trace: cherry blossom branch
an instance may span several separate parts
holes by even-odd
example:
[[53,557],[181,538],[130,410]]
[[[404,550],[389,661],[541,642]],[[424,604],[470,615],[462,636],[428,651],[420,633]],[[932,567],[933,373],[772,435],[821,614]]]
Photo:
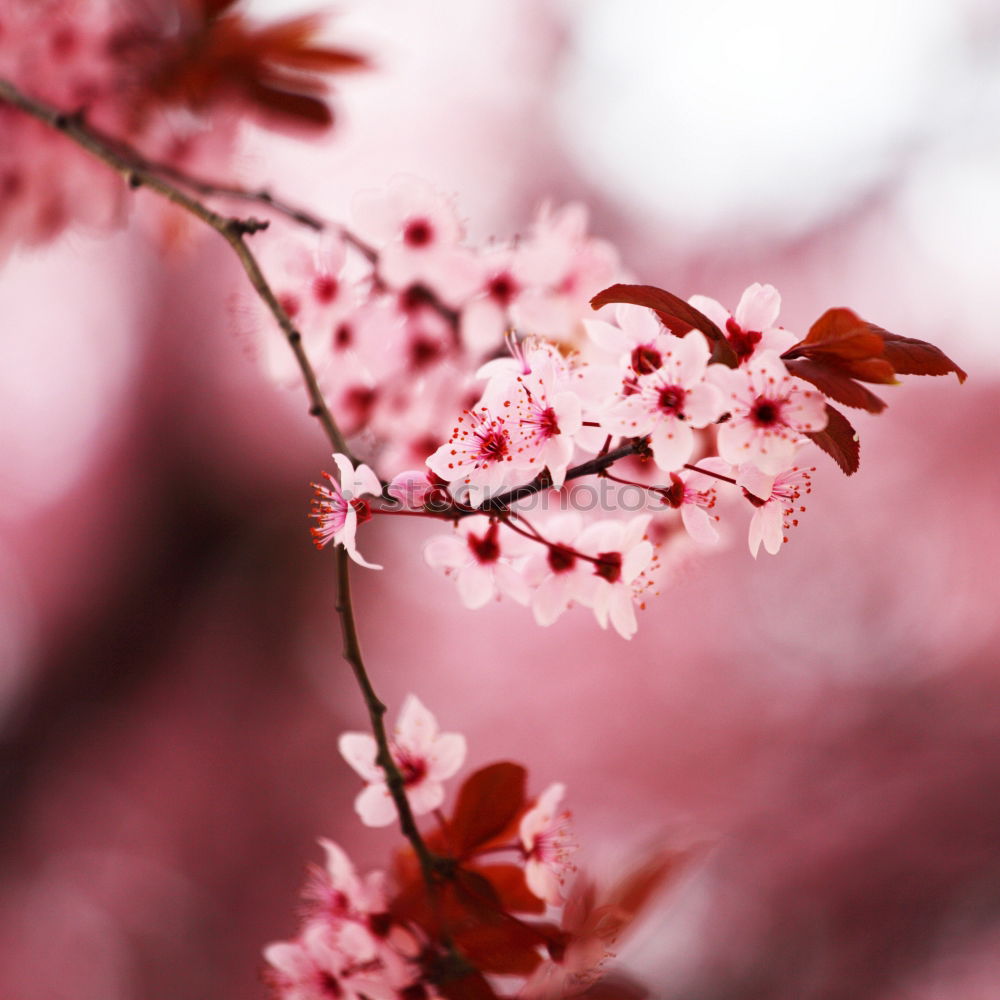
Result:
[[[457,520],[473,514],[486,514],[503,512],[513,503],[527,498],[551,487],[553,482],[544,471],[528,484],[510,489],[486,501],[477,508],[457,508],[451,516]],[[600,473],[625,457],[645,453],[649,444],[645,438],[633,440],[593,459],[568,469],[565,477],[566,481]]]
[[[325,401],[314,370],[303,347],[301,334],[277,299],[244,238],[268,227],[267,221],[237,218],[218,214],[181,189],[178,184],[211,189],[211,193],[234,194],[240,189],[221,190],[206,183],[177,179],[177,184],[159,175],[157,166],[146,163],[140,155],[85,124],[82,114],[69,114],[26,95],[9,82],[0,78],[0,99],[55,129],[121,174],[131,188],[146,187],[190,214],[220,234],[235,252],[250,282],[281,328],[298,362],[311,403],[310,414],[318,419],[334,450],[350,457],[350,450]],[[344,657],[351,667],[367,706],[378,748],[378,758],[399,815],[401,829],[415,851],[433,897],[442,873],[442,865],[427,847],[416,826],[406,795],[403,776],[393,760],[383,720],[386,708],[375,693],[363,663],[351,598],[347,553],[341,546],[337,551],[339,595],[337,609],[341,619],[344,639]],[[270,196],[251,196],[248,191],[244,197],[278,207]]]
[[401,830],[411,843],[429,887],[436,890],[440,867],[437,857],[431,853],[418,830],[405,790],[405,780],[393,757],[384,722],[386,707],[376,694],[364,665],[352,602],[348,554],[343,546],[338,546],[336,551],[338,583],[338,596],[337,611],[341,621],[344,644],[343,656],[350,666],[364,698],[378,750],[376,761],[385,773],[387,785],[398,813]]
[[346,440],[336,424],[319,387],[316,374],[304,350],[301,334],[279,302],[247,244],[246,237],[267,228],[268,222],[250,218],[240,218],[219,214],[144,164],[141,157],[87,125],[82,113],[67,113],[25,94],[8,81],[0,79],[0,99],[58,131],[119,173],[131,188],[146,187],[190,214],[214,230],[228,243],[239,260],[253,288],[272,314],[290,345],[302,374],[310,401],[309,414],[316,417],[336,451],[350,455]]

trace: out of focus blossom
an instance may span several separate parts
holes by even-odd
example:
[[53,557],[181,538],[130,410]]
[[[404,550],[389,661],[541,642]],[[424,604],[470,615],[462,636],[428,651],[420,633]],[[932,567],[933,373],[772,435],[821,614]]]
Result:
[[[454,775],[463,764],[466,753],[465,737],[456,733],[440,733],[436,720],[415,695],[407,695],[391,735],[390,744],[393,759],[403,776],[407,798],[415,815],[421,815],[436,809],[443,802],[445,794],[443,782]],[[339,746],[342,756],[368,784],[357,797],[354,808],[367,826],[386,826],[396,819],[396,810],[381,767],[376,762],[378,750],[374,737],[367,733],[350,732],[340,735]]]

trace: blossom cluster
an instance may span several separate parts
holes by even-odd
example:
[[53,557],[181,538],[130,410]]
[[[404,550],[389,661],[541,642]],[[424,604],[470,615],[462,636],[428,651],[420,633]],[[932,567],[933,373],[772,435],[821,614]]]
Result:
[[[591,609],[599,625],[629,638],[637,631],[637,611],[679,560],[718,541],[721,516],[743,519],[750,553],[778,553],[803,512],[816,470],[809,452],[827,451],[848,475],[858,467],[857,435],[832,401],[877,412],[884,404],[859,382],[893,383],[897,373],[965,375],[932,345],[895,336],[843,309],[828,310],[803,337],[779,325],[781,297],[773,286],[754,283],[732,309],[699,294],[686,301],[653,286],[611,284],[620,271],[614,248],[588,235],[582,207],[543,208],[525,238],[479,248],[468,246],[453,202],[416,177],[399,177],[384,191],[363,192],[356,198],[354,228],[325,239],[314,254],[282,248],[281,301],[299,326],[337,417],[382,474],[337,455],[342,480],[318,488],[313,509],[316,544],[342,543],[359,563],[354,531],[375,514],[410,513],[451,522],[451,530],[426,541],[426,562],[454,579],[463,605],[476,609],[502,596],[529,607],[538,624],[549,625],[575,604]],[[600,504],[582,503],[594,480],[602,485]]]
[[[444,815],[445,783],[465,763],[466,743],[460,734],[439,732],[436,719],[413,694],[405,700],[390,740],[391,757],[403,778],[405,796],[415,817],[434,813],[437,828],[423,837],[434,866],[434,885],[429,888],[417,856],[407,848],[397,855],[391,874],[377,870],[361,877],[344,851],[330,840],[320,840],[326,863],[313,869],[304,892],[307,911],[295,940],[274,943],[265,948],[266,977],[281,1000],[397,1000],[515,996],[530,1000],[551,1000],[580,993],[604,976],[613,944],[677,867],[681,855],[664,851],[650,858],[614,885],[598,888],[572,861],[578,845],[569,828],[570,814],[563,808],[564,785],[554,782],[535,798],[527,797],[525,768],[509,762],[494,763],[471,774],[459,789],[450,816]],[[339,741],[342,755],[366,783],[355,804],[361,821],[370,826],[384,826],[398,818],[372,735],[346,732]],[[602,996],[641,997],[640,986],[618,975],[606,981]]]

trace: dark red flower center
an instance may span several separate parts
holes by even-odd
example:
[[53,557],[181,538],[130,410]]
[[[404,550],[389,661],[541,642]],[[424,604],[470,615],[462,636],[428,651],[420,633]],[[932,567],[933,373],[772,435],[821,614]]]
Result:
[[595,566],[595,573],[612,584],[617,582],[621,578],[622,566],[622,554],[619,552],[605,552],[598,555],[598,562]]
[[538,415],[537,421],[537,425],[542,436],[548,438],[557,435],[561,433],[558,422],[557,415],[552,407],[548,407]]
[[372,513],[368,501],[362,498],[355,498],[350,501],[351,505],[357,513],[357,521],[358,525],[363,524],[372,519]]
[[318,275],[313,282],[313,292],[317,300],[321,303],[328,304],[336,298],[339,288],[339,282],[333,276],[327,275]]
[[509,273],[504,272],[492,278],[487,287],[487,295],[503,307],[508,305],[518,291],[518,285]]
[[334,346],[338,349],[344,349],[350,346],[353,341],[353,331],[349,323],[343,322],[336,327],[334,334]]
[[403,238],[405,243],[411,247],[418,248],[425,247],[433,241],[434,231],[431,223],[426,218],[417,218],[409,221],[404,229]]
[[496,562],[500,556],[500,548],[497,540],[498,526],[494,522],[489,528],[484,536],[480,537],[470,534],[468,538],[468,546],[478,561],[483,564]]
[[649,374],[659,369],[662,365],[662,357],[658,350],[646,345],[640,345],[633,350],[631,357],[631,368],[640,375]]
[[727,338],[740,364],[751,356],[756,346],[762,338],[762,333],[758,331],[743,330],[734,318],[730,317],[726,324]]
[[566,572],[570,570],[574,567],[576,560],[576,554],[570,549],[560,545],[550,545],[548,553],[548,564],[552,571],[557,574]]
[[686,395],[686,390],[678,386],[665,386],[659,391],[658,402],[658,406],[661,411],[667,414],[682,417],[683,415],[683,407]]
[[762,397],[757,397],[750,412],[750,416],[754,423],[761,427],[769,427],[779,422],[780,414],[780,406],[778,402]]
[[416,369],[427,367],[439,358],[443,352],[443,346],[440,341],[431,338],[422,334],[417,334],[411,342],[409,351],[411,366]]

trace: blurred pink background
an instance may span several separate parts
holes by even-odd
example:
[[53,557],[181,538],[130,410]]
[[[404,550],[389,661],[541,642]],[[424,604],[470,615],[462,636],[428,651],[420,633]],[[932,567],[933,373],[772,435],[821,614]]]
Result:
[[[412,171],[455,193],[475,239],[517,232],[543,197],[589,203],[593,231],[614,241],[638,279],[732,303],[751,281],[773,282],[783,293],[783,323],[801,331],[828,306],[847,305],[891,331],[934,341],[971,373],[967,385],[931,378],[891,390],[883,417],[858,416],[863,468],[849,481],[825,463],[804,522],[778,557],[750,560],[742,539],[692,565],[641,614],[639,636],[627,644],[578,610],[545,631],[509,603],[470,613],[419,557],[423,525],[379,523],[364,551],[387,571],[356,575],[362,636],[376,687],[394,711],[409,690],[470,741],[470,766],[508,757],[528,764],[534,789],[565,780],[585,861],[611,873],[652,842],[706,845],[620,954],[660,998],[982,1000],[1000,995],[1000,712],[998,587],[1000,471],[991,429],[1000,411],[995,299],[1000,215],[1000,10],[988,0],[710,3],[383,1],[342,7],[341,30],[377,59],[378,72],[342,84],[340,128],[323,146],[249,132],[235,173],[341,218],[354,191]],[[45,250],[14,256],[0,273],[0,881],[0,995],[16,1000],[186,1000],[262,996],[260,947],[294,932],[297,890],[319,834],[339,840],[363,866],[383,865],[397,837],[361,828],[350,807],[358,782],[335,752],[340,730],[364,728],[363,706],[339,656],[331,554],[313,551],[305,524],[310,482],[330,458],[302,396],[275,388],[260,371],[241,274],[214,237],[192,234],[166,255],[143,220],[111,238],[73,231]]]

